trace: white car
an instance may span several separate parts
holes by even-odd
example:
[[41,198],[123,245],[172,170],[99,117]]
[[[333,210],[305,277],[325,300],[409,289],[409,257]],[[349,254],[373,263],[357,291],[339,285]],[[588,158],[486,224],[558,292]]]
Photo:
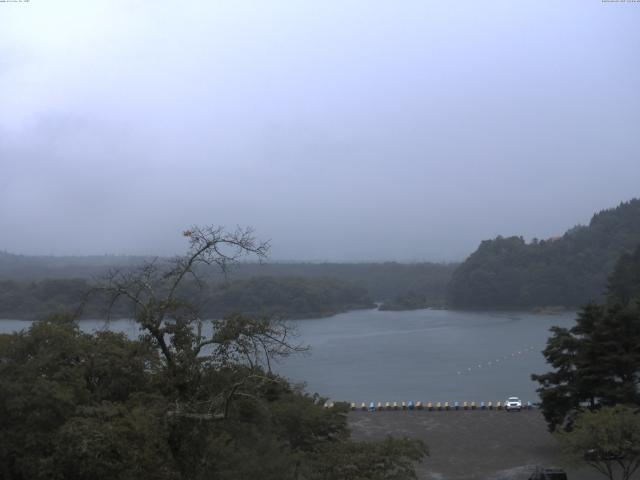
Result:
[[521,411],[522,407],[522,403],[520,399],[517,397],[509,397],[505,402],[504,407],[506,411],[517,410],[517,411]]

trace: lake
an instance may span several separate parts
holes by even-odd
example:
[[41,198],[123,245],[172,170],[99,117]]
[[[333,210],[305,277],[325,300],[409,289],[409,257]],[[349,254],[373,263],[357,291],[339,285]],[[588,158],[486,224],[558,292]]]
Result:
[[[479,312],[444,310],[421,310],[401,312],[370,310],[358,310],[326,318],[291,321],[296,325],[300,342],[311,346],[307,354],[293,356],[276,363],[274,369],[294,382],[307,382],[307,390],[335,400],[363,402],[410,401],[502,401],[508,396],[519,396],[524,400],[537,401],[536,384],[530,380],[531,373],[543,373],[549,369],[541,353],[552,325],[570,326],[574,323],[575,311],[552,316],[538,315],[527,312]],[[111,321],[110,328],[136,337],[138,326],[127,320]],[[14,331],[29,326],[29,321],[0,320],[0,332]],[[90,331],[104,327],[104,322],[88,320],[80,323],[83,330]]]

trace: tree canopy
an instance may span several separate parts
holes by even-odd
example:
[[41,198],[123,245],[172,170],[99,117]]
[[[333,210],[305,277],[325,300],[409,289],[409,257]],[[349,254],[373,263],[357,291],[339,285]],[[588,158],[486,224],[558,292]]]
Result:
[[557,435],[564,451],[570,459],[579,462],[583,461],[611,480],[618,478],[622,480],[630,480],[634,474],[640,467],[640,416],[636,409],[623,406],[605,407],[599,410],[581,413],[577,418],[571,432],[563,432]]
[[595,409],[602,405],[640,404],[638,388],[640,380],[640,290],[637,283],[637,276],[640,271],[640,245],[633,254],[622,255],[609,282],[607,302],[603,304],[590,303],[579,312],[576,325],[570,328],[553,327],[544,354],[553,371],[531,377],[540,383],[539,393],[542,401],[542,409],[551,430],[561,427],[571,428],[575,415],[586,409]]
[[246,253],[264,257],[268,247],[256,241],[249,229],[229,233],[220,228],[193,228],[184,233],[190,244],[187,254],[168,264],[146,263],[138,268],[112,272],[98,285],[98,293],[115,308],[121,300],[144,333],[135,341],[113,332],[82,333],[72,316],[57,315],[33,324],[26,332],[0,335],[0,459],[2,477],[9,480],[58,479],[245,479],[249,478],[314,480],[345,479],[415,479],[414,464],[428,452],[421,441],[389,438],[382,442],[353,442],[346,423],[346,404],[325,410],[322,398],[304,392],[270,371],[270,359],[300,351],[286,324],[269,318],[234,314],[208,324],[181,294],[181,284],[189,279],[199,285],[197,264],[213,264],[224,270]]

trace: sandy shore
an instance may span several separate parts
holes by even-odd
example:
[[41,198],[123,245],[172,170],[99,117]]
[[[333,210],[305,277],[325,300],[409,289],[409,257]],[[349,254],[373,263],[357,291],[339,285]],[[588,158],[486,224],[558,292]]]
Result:
[[547,467],[562,467],[567,471],[569,480],[596,480],[604,478],[588,467],[577,470],[563,465],[557,442],[547,430],[543,417],[538,410],[517,412],[491,411],[476,411],[439,412],[419,411],[384,411],[371,413],[358,411],[349,413],[349,422],[355,439],[364,440],[381,439],[388,435],[419,438],[426,442],[430,450],[430,456],[419,466],[419,478],[425,480],[527,480],[536,465]]

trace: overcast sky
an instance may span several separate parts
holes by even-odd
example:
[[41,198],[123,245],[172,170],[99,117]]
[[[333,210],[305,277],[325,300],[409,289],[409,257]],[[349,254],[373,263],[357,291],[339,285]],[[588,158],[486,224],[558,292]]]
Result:
[[482,239],[514,234],[544,238],[589,221],[592,213],[640,195],[640,3],[593,0],[246,1],[32,0],[27,3],[0,3],[0,250],[27,254],[180,253],[185,247],[180,231],[193,224],[252,225],[261,239],[271,239],[273,260],[457,260],[465,258]]

